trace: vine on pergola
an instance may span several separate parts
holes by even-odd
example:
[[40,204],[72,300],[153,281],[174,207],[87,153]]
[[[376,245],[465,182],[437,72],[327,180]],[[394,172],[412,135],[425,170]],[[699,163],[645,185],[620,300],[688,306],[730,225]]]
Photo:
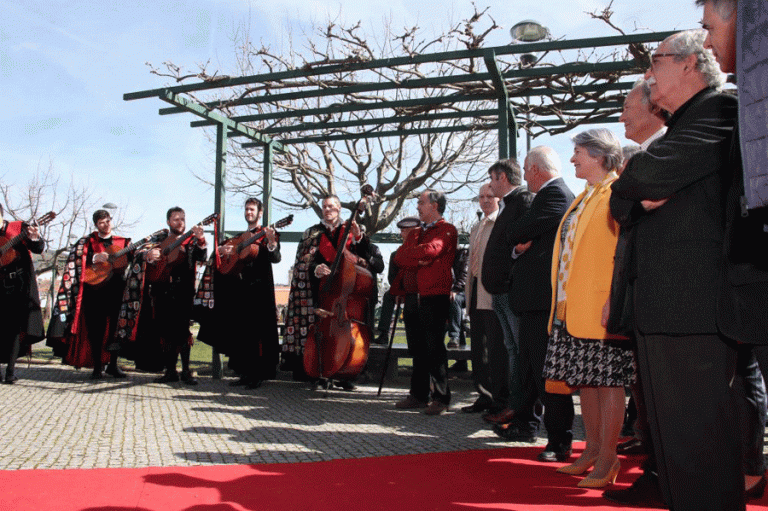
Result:
[[[453,83],[436,83],[416,88],[401,87],[382,91],[348,91],[336,95],[295,97],[268,101],[268,97],[304,91],[329,90],[381,83],[406,84],[410,81],[460,74],[486,73],[484,59],[476,58],[380,67],[364,70],[340,70],[334,73],[265,81],[244,86],[214,89],[215,93],[190,94],[195,100],[232,118],[257,115],[263,118],[244,123],[280,141],[318,135],[342,135],[375,133],[407,127],[401,118],[417,116],[406,124],[409,129],[462,124],[469,130],[448,133],[410,134],[374,138],[288,143],[286,151],[274,153],[274,200],[282,209],[313,209],[320,215],[320,198],[330,193],[340,196],[345,207],[352,207],[363,184],[372,183],[378,196],[365,223],[369,233],[382,230],[396,219],[405,201],[427,187],[440,189],[456,199],[449,202],[467,210],[465,201],[476,194],[477,183],[486,179],[488,166],[498,158],[497,121],[494,115],[480,113],[497,107],[497,93],[491,80],[476,80]],[[253,45],[244,29],[237,37],[237,75],[272,73],[289,70],[309,70],[333,64],[352,64],[398,57],[483,48],[489,35],[502,29],[487,11],[474,8],[474,13],[439,36],[426,38],[417,26],[395,31],[390,23],[382,25],[383,33],[369,38],[359,22],[349,27],[332,20],[323,26],[314,26],[301,47],[291,44],[287,52],[277,52],[266,44]],[[590,103],[623,100],[622,91],[581,92],[578,86],[616,83],[623,77],[640,73],[649,61],[649,52],[641,43],[622,48],[554,51],[538,56],[537,67],[577,62],[610,62],[635,58],[638,68],[594,74],[554,74],[545,76],[505,78],[505,84],[518,117],[529,121],[520,126],[534,137],[544,134],[559,134],[617,113],[619,108],[589,107]],[[227,168],[227,192],[236,196],[260,193],[264,151],[258,148],[245,148],[231,143]],[[168,61],[160,68],[149,65],[153,74],[173,79],[178,84],[194,80],[219,81],[229,76],[207,70],[210,63],[199,65],[197,71],[191,73]],[[383,102],[453,95],[477,95],[479,99],[465,102],[404,105],[385,110],[367,109]],[[526,67],[515,55],[496,57],[501,73]],[[523,98],[519,93],[537,88],[556,88],[556,94]],[[591,14],[610,24],[610,6],[600,13]],[[270,117],[270,113],[293,112],[294,117]],[[360,110],[333,110],[347,105],[360,105]],[[301,111],[323,109],[322,113],[303,115]],[[267,101],[247,105],[249,99],[257,97]],[[561,121],[559,126],[540,122],[544,119]],[[212,175],[197,175],[199,179],[211,183]],[[346,122],[344,127],[324,127],[330,123]],[[374,119],[388,118],[385,123],[374,123]],[[439,119],[439,113],[453,114]]]

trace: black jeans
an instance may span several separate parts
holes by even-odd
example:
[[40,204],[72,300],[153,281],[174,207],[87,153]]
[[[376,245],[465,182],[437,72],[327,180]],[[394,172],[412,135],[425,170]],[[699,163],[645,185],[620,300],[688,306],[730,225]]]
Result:
[[[422,401],[428,401],[431,393],[431,399],[448,405],[450,401],[450,391],[448,387],[447,370],[447,352],[444,342],[445,324],[447,320],[450,302],[450,297],[446,295],[430,296],[420,296],[412,294],[405,296],[404,319],[408,348],[413,361],[413,370],[410,391],[412,396]],[[433,387],[430,394],[430,383]]]

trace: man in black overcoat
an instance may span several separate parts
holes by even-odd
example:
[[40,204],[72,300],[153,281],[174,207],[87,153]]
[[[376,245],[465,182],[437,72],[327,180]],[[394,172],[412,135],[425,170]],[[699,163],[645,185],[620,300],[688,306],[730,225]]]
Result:
[[724,218],[721,169],[728,160],[736,112],[736,99],[717,91],[723,80],[711,53],[703,50],[705,33],[702,29],[677,33],[661,43],[652,57],[652,65],[645,77],[651,90],[651,101],[671,114],[666,135],[632,158],[621,176],[612,186],[611,213],[621,225],[633,225],[634,314],[638,352],[638,368],[642,378],[662,496],[669,507],[676,510],[744,510],[744,487],[734,393],[730,385],[735,372],[736,350],[717,330],[718,277],[723,262]]

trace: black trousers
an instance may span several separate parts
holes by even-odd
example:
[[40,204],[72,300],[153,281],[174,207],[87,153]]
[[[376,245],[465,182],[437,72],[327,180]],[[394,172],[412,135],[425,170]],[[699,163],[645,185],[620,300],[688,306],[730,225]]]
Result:
[[494,310],[476,309],[476,300],[477,280],[476,278],[469,304],[472,372],[473,382],[479,395],[479,399],[495,408],[501,409],[506,407],[509,396],[508,374],[509,370],[508,355],[504,342],[504,335],[497,315]]
[[736,363],[736,350],[717,335],[692,335],[686,336],[644,335],[637,333],[638,369],[641,374],[661,491],[667,505],[676,511],[744,510],[742,460],[735,394],[730,385],[735,373]]
[[555,450],[562,451],[570,448],[573,436],[572,428],[575,414],[572,395],[546,393],[543,372],[548,340],[548,331],[549,311],[530,311],[520,313],[519,370],[524,392],[524,405],[515,419],[527,423],[528,427],[536,428],[538,424],[538,416],[536,412],[536,402],[540,400],[544,407],[544,424],[547,431],[548,445]]
[[404,320],[408,349],[413,361],[413,369],[409,394],[422,401],[435,400],[447,405],[450,401],[450,391],[448,387],[447,368],[447,352],[444,340],[445,325],[448,318],[450,299],[449,295],[423,296],[413,294],[405,296],[404,311]]

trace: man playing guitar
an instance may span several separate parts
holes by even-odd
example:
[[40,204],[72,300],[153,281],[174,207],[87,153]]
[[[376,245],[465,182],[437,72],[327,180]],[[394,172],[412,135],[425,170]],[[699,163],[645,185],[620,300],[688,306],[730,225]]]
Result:
[[2,205],[0,205],[0,239],[5,240],[23,234],[19,243],[8,250],[15,250],[17,255],[8,263],[0,267],[0,308],[3,312],[3,322],[0,328],[0,363],[7,363],[4,382],[11,385],[18,379],[15,373],[15,364],[23,342],[25,348],[44,337],[43,322],[34,266],[29,252],[39,254],[44,250],[44,242],[41,237],[37,226],[29,225],[19,221],[10,222],[3,219],[4,213]]
[[[194,385],[198,383],[190,369],[190,351],[193,340],[189,327],[195,288],[196,263],[206,261],[206,242],[202,226],[196,225],[191,228],[192,236],[187,238],[180,246],[180,262],[172,268],[168,277],[160,281],[148,283],[151,300],[142,302],[145,308],[149,304],[154,332],[158,335],[164,359],[165,375],[154,380],[158,383],[175,382],[181,380],[188,385]],[[170,230],[166,238],[158,238],[158,242],[171,241],[185,235],[185,211],[179,207],[173,207],[167,211],[167,224]],[[146,262],[151,265],[159,265],[163,256],[160,247],[154,247],[143,253]],[[180,377],[176,369],[177,357],[181,354],[182,370]]]
[[[110,254],[128,246],[131,240],[113,235],[111,214],[102,208],[92,215],[97,230],[77,242],[68,257],[48,334],[49,342],[54,348],[54,353],[63,357],[64,363],[77,367],[93,367],[92,379],[102,379],[104,375],[103,366],[108,363],[106,373],[116,378],[125,378],[125,374],[117,365],[120,346],[113,338],[125,283],[122,271],[109,271],[105,279],[97,284],[90,284],[82,278],[85,271],[95,265],[111,263]],[[63,343],[55,342],[63,338]],[[127,253],[129,259],[133,254]]]
[[244,217],[248,225],[248,230],[218,246],[222,262],[239,256],[236,252],[237,244],[263,232],[257,243],[259,248],[256,256],[244,260],[229,273],[216,269],[213,274],[213,309],[208,321],[203,321],[198,338],[229,357],[229,368],[239,375],[239,379],[229,384],[233,386],[244,386],[251,389],[258,388],[264,380],[274,379],[276,375],[279,349],[279,342],[272,265],[281,262],[279,237],[274,228],[261,226],[262,202],[255,198],[248,198],[244,205]]

